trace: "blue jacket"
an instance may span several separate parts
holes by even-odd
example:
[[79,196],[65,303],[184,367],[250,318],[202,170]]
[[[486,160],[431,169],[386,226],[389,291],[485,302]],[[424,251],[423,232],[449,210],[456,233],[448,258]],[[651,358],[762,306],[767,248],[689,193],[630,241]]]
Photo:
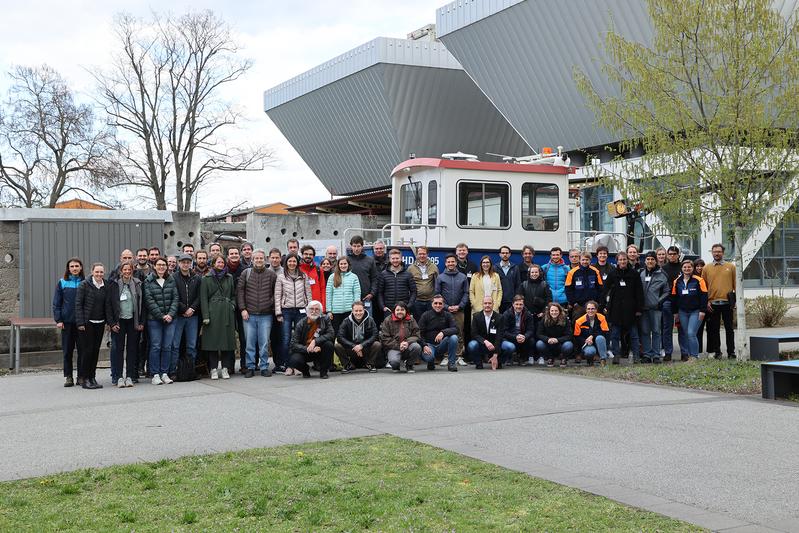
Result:
[[549,262],[542,266],[546,281],[549,285],[552,295],[553,301],[562,304],[566,304],[568,300],[565,291],[565,280],[571,268],[563,262],[556,264]]
[[707,303],[707,297],[708,291],[704,279],[693,274],[686,284],[682,274],[673,282],[671,294],[673,312],[682,311],[689,312],[698,311],[702,312],[706,311]]
[[600,272],[593,266],[586,267],[578,266],[571,269],[566,278],[565,283],[567,299],[570,304],[578,304],[582,305],[591,300],[598,302],[602,302],[603,290],[603,283]]
[[69,280],[60,279],[57,284],[53,298],[52,306],[53,316],[56,323],[62,322],[65,323],[75,323],[75,305],[77,288],[83,278],[71,275]]
[[456,269],[455,273],[445,270],[436,276],[435,285],[435,293],[442,295],[447,306],[454,305],[458,305],[459,310],[463,310],[469,301],[469,284],[467,276]]

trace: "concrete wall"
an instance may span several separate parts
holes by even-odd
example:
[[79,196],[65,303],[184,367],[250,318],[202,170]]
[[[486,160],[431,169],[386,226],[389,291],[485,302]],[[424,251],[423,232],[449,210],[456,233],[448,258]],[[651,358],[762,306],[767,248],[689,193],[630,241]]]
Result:
[[19,315],[19,285],[20,277],[19,264],[20,260],[19,253],[19,223],[15,221],[0,222],[0,325],[8,325],[10,317]]
[[[258,247],[268,248],[275,247],[285,249],[287,240],[293,237],[301,241],[308,240],[339,240],[345,238],[345,229],[350,228],[371,228],[378,229],[390,221],[388,216],[347,215],[341,214],[324,214],[320,215],[312,214],[281,215],[252,213],[247,218],[247,238]],[[347,242],[352,235],[364,232],[356,231],[351,231],[346,233]],[[374,239],[378,232],[370,232],[371,237],[364,235],[367,241]]]
[[164,223],[164,241],[162,250],[169,255],[177,253],[184,244],[193,244],[196,250],[201,247],[201,231],[200,214],[197,212],[172,212],[172,217],[173,223]]

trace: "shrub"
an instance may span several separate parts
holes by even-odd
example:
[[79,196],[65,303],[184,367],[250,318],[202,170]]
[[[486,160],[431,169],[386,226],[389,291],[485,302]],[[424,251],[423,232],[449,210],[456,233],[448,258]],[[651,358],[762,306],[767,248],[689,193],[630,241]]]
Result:
[[758,320],[762,327],[775,327],[779,325],[786,315],[790,307],[785,298],[779,295],[763,295],[747,301],[747,310]]

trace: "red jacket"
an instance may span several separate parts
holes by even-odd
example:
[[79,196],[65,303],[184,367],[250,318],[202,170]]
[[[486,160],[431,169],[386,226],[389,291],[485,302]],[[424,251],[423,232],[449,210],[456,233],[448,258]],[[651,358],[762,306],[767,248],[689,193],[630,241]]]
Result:
[[311,287],[312,298],[322,303],[322,309],[326,308],[325,298],[326,294],[326,286],[324,274],[318,266],[314,263],[308,264],[303,261],[301,261],[299,265],[299,269],[308,276]]

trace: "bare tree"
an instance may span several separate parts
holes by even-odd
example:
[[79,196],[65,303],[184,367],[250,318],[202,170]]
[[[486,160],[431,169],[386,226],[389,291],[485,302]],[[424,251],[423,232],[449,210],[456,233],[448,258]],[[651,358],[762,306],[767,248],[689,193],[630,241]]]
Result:
[[225,172],[261,170],[276,159],[267,147],[228,147],[222,135],[242,120],[241,113],[222,97],[223,86],[236,81],[249,70],[252,62],[236,57],[240,50],[232,38],[229,26],[211,11],[184,14],[178,18],[153,16],[153,20],[146,24],[129,15],[117,16],[116,32],[120,47],[110,71],[96,75],[104,105],[117,132],[117,149],[120,165],[116,184],[146,187],[151,190],[158,209],[166,209],[169,199],[169,185],[174,186],[175,202],[178,211],[190,211],[203,184]]
[[0,186],[3,200],[12,205],[53,207],[68,192],[77,191],[96,199],[94,194],[83,186],[101,174],[107,149],[107,132],[97,128],[92,106],[76,103],[72,92],[60,74],[47,65],[36,67],[18,66],[10,75],[12,82],[0,121]]

